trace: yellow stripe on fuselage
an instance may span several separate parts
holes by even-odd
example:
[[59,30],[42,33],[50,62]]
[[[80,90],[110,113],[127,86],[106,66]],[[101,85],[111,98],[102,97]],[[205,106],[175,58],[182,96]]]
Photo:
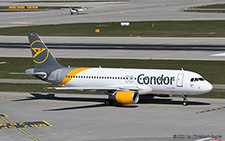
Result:
[[[76,69],[75,69],[71,71],[67,74],[67,78],[66,76],[61,83],[58,85],[63,85],[69,82],[73,77],[70,76],[74,76],[79,73],[85,70],[90,69],[92,68],[78,68]],[[68,77],[69,76],[71,77]]]

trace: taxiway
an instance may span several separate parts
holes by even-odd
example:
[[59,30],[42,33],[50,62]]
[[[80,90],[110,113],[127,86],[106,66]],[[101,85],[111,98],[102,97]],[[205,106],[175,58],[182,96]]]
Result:
[[78,2],[42,3],[14,3],[4,2],[4,1],[0,3],[1,6],[11,6],[12,4],[16,6],[26,5],[51,6],[68,6],[66,7],[75,6],[84,6],[90,8],[86,10],[85,9],[85,13],[80,15],[73,15],[71,16],[68,9],[54,10],[34,12],[0,12],[0,27],[8,27],[17,26],[34,25],[54,24],[71,23],[78,23],[101,22],[109,22],[132,21],[159,21],[165,20],[169,21],[174,20],[224,20],[225,18],[223,13],[212,13],[190,12],[183,12],[184,8],[212,4],[224,3],[224,0],[218,0],[214,1],[210,0],[188,0],[190,1],[182,0],[156,0],[158,1],[152,0],[153,1],[145,0],[132,0],[126,1],[120,0],[116,2]]
[[[139,104],[130,106],[115,106],[107,107],[103,105],[103,101],[108,97],[106,95],[58,94],[54,97],[50,94],[31,93],[17,92],[0,92],[0,105],[2,114],[8,115],[1,120],[1,128],[10,128],[8,129],[0,129],[1,139],[3,141],[16,140],[20,141],[32,140],[31,136],[39,140],[93,140],[91,141],[104,140],[111,141],[116,140],[120,140],[124,141],[133,140],[148,141],[146,140],[159,141],[186,140],[191,141],[199,139],[206,136],[213,136],[218,139],[222,139],[225,137],[224,130],[225,130],[224,123],[225,110],[224,99],[189,98],[190,105],[186,107],[182,107],[182,98],[171,97],[169,98],[155,98],[155,100],[148,99],[145,97],[141,97]],[[6,120],[10,123],[17,122],[17,124],[29,122],[34,123],[37,121],[44,121],[48,126],[36,127],[37,125],[30,128],[23,128],[23,133],[11,125],[11,129],[8,125],[2,123],[7,123]]]

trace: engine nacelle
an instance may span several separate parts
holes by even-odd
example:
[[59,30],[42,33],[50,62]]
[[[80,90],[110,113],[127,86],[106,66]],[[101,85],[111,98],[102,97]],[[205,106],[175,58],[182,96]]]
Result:
[[114,96],[116,100],[118,103],[127,104],[135,104],[137,103],[139,99],[139,95],[137,91],[116,91],[114,94]]

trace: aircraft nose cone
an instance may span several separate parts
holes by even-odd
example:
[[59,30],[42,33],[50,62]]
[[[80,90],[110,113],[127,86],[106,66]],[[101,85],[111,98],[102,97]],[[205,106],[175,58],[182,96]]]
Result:
[[205,86],[203,87],[205,87],[205,91],[206,93],[210,92],[213,88],[212,83],[211,85],[208,81]]

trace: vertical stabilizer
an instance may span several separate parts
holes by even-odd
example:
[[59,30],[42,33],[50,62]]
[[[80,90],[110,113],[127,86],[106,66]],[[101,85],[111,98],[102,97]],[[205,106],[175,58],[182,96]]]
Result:
[[28,33],[29,43],[30,41],[30,46],[32,54],[34,65],[35,63],[35,68],[60,68],[62,67],[56,60],[44,43],[39,36],[35,33]]

